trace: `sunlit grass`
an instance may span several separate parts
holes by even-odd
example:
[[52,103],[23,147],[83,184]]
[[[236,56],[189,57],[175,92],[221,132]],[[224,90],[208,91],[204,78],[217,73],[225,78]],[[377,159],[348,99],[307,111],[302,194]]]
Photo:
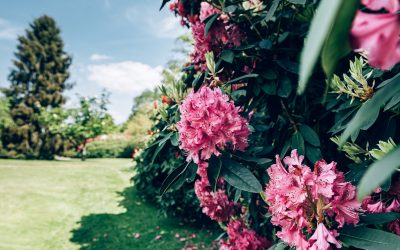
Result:
[[[188,243],[198,243],[199,247],[204,240],[208,246],[215,236],[205,230],[197,229],[181,224],[175,220],[158,218],[155,208],[141,201],[130,186],[129,180],[132,174],[131,166],[132,162],[128,159],[90,159],[84,162],[78,160],[68,161],[26,161],[0,160],[0,249],[12,250],[35,249],[137,249],[179,249]],[[157,235],[161,235],[160,239],[156,240]],[[191,239],[192,235],[197,238]]]

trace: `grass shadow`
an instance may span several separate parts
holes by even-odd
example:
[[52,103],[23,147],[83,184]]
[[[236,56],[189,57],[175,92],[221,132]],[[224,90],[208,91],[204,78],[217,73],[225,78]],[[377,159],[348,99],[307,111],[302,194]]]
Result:
[[199,228],[195,225],[185,224],[178,220],[158,217],[156,208],[142,200],[133,187],[129,187],[119,194],[124,198],[120,204],[126,209],[126,213],[114,214],[92,214],[82,217],[80,221],[77,229],[72,230],[72,235],[71,242],[80,245],[80,250],[88,250],[99,249],[103,250],[154,249],[162,249],[166,250],[173,249],[179,249],[196,246],[200,249],[212,249],[213,241],[217,236],[217,231],[206,228]]

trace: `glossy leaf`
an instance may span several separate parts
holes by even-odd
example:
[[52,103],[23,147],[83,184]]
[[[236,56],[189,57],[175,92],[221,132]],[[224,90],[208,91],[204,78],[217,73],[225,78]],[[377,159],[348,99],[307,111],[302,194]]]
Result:
[[372,224],[381,224],[389,222],[400,219],[400,213],[390,212],[388,213],[374,213],[362,215],[360,216],[360,220],[359,224],[371,225]]
[[381,159],[375,162],[371,165],[363,176],[358,186],[358,197],[360,201],[364,197],[369,194],[377,187],[385,182],[396,170],[396,169],[400,167],[400,147],[399,147],[389,153]]
[[220,175],[222,164],[220,158],[219,158],[214,155],[209,159],[207,170],[207,173],[210,185],[213,191],[215,192],[218,181],[218,179]]
[[362,128],[369,124],[371,124],[371,116],[372,118],[376,117],[380,110],[383,105],[400,92],[400,84],[398,84],[400,80],[400,73],[394,77],[383,82],[381,85],[384,84],[385,86],[379,89],[370,100],[366,101],[357,112],[356,114],[347,126],[341,137],[340,142],[340,146],[354,133],[358,131]]
[[232,160],[228,158],[223,158],[222,163],[221,175],[229,184],[238,189],[249,192],[254,193],[258,193],[262,191],[262,187],[260,183],[256,178],[251,171],[237,162]]
[[226,84],[230,84],[238,82],[244,80],[251,78],[259,77],[258,76],[258,74],[247,74],[231,80],[227,82],[226,83]]
[[320,145],[320,141],[318,135],[312,128],[307,125],[303,124],[302,123],[299,127],[299,129],[305,141],[314,146],[319,147]]
[[231,50],[224,50],[221,55],[220,58],[225,61],[229,63],[232,63],[234,59],[234,52]]
[[298,94],[302,94],[304,91],[314,68],[320,56],[321,51],[328,36],[332,28],[336,21],[337,15],[341,9],[342,3],[348,0],[322,0],[319,5],[317,9],[311,24],[308,34],[306,38],[304,47],[301,54],[300,76],[298,90],[297,89]]
[[214,23],[220,15],[221,14],[214,14],[212,15],[205,20],[205,24],[206,22],[204,29],[204,36],[206,37],[210,29],[213,25]]
[[291,145],[292,149],[297,149],[299,155],[304,155],[305,153],[305,148],[304,141],[303,137],[300,132],[295,132],[292,137],[291,141]]
[[169,189],[178,179],[184,173],[187,168],[188,164],[184,165],[183,165],[173,170],[167,177],[163,182],[160,188],[160,194],[162,195],[169,190]]
[[340,234],[338,238],[339,240],[348,245],[367,250],[396,250],[400,249],[400,237],[394,234],[390,233],[380,230],[363,227],[357,227],[355,228],[344,228],[338,231]]
[[359,0],[347,0],[342,2],[341,6],[331,31],[325,43],[321,53],[321,61],[322,67],[328,79],[331,77],[334,71],[339,60],[351,51],[351,48],[349,38],[349,33],[351,26],[353,20],[356,12],[359,6]]

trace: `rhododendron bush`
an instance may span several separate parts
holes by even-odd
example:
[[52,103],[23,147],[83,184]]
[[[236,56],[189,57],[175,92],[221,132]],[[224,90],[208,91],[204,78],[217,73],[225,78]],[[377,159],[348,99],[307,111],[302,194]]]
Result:
[[400,149],[397,145],[400,141],[400,1],[396,0],[246,0],[163,0],[162,7],[169,5],[169,9],[193,35],[193,49],[188,63],[184,65],[181,79],[172,87],[162,86],[163,104],[157,107],[161,120],[155,127],[154,140],[144,153],[159,161],[182,157],[182,164],[174,169],[160,186],[161,195],[166,195],[169,190],[192,184],[202,212],[226,232],[218,241],[219,249],[356,249],[400,249]]

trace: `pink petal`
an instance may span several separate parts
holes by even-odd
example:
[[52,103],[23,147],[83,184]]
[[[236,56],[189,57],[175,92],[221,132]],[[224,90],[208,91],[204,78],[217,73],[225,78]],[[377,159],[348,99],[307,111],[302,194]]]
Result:
[[400,20],[399,15],[390,13],[386,14],[370,14],[359,11],[356,16],[353,22],[353,26],[351,30],[351,36],[353,48],[357,50],[363,50],[367,52],[368,56],[368,62],[371,66],[387,70],[392,67],[400,61],[400,43],[399,39],[400,29]]

